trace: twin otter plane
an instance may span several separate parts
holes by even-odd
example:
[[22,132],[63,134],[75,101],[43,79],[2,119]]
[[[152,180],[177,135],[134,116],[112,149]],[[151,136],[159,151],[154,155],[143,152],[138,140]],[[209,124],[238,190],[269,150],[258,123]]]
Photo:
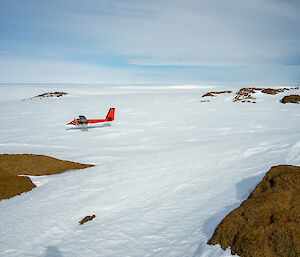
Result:
[[78,120],[74,118],[74,120],[70,122],[66,125],[66,128],[84,128],[93,127],[94,124],[100,123],[104,123],[109,122],[114,120],[115,108],[110,108],[110,109],[105,119],[86,119],[86,117],[84,116],[79,116]]

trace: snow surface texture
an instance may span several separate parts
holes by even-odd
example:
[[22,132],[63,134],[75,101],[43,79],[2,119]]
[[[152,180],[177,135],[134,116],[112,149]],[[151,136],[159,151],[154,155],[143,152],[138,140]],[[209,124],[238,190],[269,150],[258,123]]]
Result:
[[[1,85],[0,90],[1,122],[0,153],[24,153],[43,154],[66,160],[97,165],[85,170],[56,175],[31,178],[38,187],[29,192],[0,203],[0,256],[42,256],[46,257],[115,256],[179,256],[231,256],[229,249],[222,251],[219,246],[207,246],[207,242],[219,222],[232,210],[239,206],[265,174],[273,165],[285,164],[300,165],[300,155],[299,104],[282,104],[278,101],[286,94],[270,95],[258,94],[256,104],[232,102],[233,94],[220,95],[208,102],[201,103],[201,96],[208,91],[224,90],[224,88],[180,87],[132,87],[62,86],[53,88],[44,86],[9,86]],[[85,130],[66,130],[64,126],[76,116],[84,115],[88,118],[104,118],[110,106],[116,108],[115,120],[111,125]],[[65,90],[70,95],[59,98],[51,98],[26,101],[21,100],[41,93]],[[79,227],[78,223],[84,216],[96,214],[95,219]],[[289,94],[298,92],[289,90]]]

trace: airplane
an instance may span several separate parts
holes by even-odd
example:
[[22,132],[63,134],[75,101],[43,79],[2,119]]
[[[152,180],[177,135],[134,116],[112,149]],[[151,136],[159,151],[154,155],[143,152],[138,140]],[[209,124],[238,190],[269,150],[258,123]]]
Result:
[[66,124],[66,128],[86,128],[93,127],[93,125],[99,123],[106,124],[106,123],[114,120],[115,108],[110,108],[107,115],[105,119],[86,119],[86,117],[82,115],[80,115],[78,119],[73,118],[75,119],[74,120]]

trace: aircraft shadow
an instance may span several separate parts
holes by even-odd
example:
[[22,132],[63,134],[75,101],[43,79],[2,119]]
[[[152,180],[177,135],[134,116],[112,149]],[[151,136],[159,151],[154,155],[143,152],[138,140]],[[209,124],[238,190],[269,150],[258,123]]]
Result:
[[87,131],[91,129],[101,128],[105,127],[109,127],[112,125],[108,123],[104,124],[101,124],[95,125],[88,127],[78,127],[66,128],[66,130],[76,130]]

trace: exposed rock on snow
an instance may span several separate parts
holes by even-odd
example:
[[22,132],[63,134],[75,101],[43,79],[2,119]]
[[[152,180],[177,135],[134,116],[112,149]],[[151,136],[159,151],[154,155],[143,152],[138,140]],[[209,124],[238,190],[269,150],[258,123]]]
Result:
[[[279,93],[282,93],[289,90],[294,89],[299,89],[299,87],[295,87],[293,88],[280,88],[276,89],[270,88],[242,88],[237,92],[236,93],[233,101],[237,101],[249,103],[256,103],[255,99],[254,94],[259,92],[264,94],[275,95]],[[207,97],[216,97],[217,95],[224,94],[232,93],[232,91],[212,91],[214,92],[209,92],[201,96],[204,98]],[[207,102],[207,100],[203,100],[200,102]]]
[[232,254],[237,254],[242,257],[281,256],[287,256],[294,257],[299,256],[300,250],[300,171],[300,167],[288,165],[274,166],[264,177],[247,199],[240,206],[225,217],[216,229],[212,237],[207,243],[213,245],[220,244],[223,250],[230,246]]
[[82,169],[94,166],[89,164],[82,164],[69,161],[61,160],[51,157],[42,155],[24,154],[2,154],[0,157],[0,200],[7,199],[25,192],[27,192],[34,188],[35,186],[29,178],[24,176],[17,176],[20,175],[32,175],[36,176],[58,174],[68,170]]
[[93,219],[97,216],[95,215],[90,215],[92,216],[87,216],[80,221],[79,224],[81,225],[87,222],[88,221],[94,220]]
[[39,99],[51,97],[59,97],[69,94],[65,92],[46,92],[48,93],[44,93],[30,98],[25,99],[21,99],[24,101],[25,100],[30,100]]
[[29,178],[25,176],[10,175],[6,175],[4,170],[1,167],[0,172],[0,200],[5,199],[11,198],[12,197],[29,191],[34,188],[35,188],[35,186]]
[[232,93],[232,91],[215,91],[213,92],[209,92],[203,95],[202,97],[215,97],[217,95],[221,94]]
[[238,101],[251,103],[255,103],[254,99],[255,100],[256,99],[253,95],[258,92],[260,92],[266,94],[274,95],[293,89],[299,89],[299,87],[296,87],[292,88],[281,88],[277,89],[267,88],[243,88],[239,90],[236,94],[234,101]]
[[261,90],[261,92],[266,94],[275,95],[279,93],[284,92],[286,90],[290,90],[286,88],[284,89],[275,89],[269,88],[265,88]]
[[284,98],[280,101],[283,103],[300,103],[300,95],[290,95],[283,97]]

